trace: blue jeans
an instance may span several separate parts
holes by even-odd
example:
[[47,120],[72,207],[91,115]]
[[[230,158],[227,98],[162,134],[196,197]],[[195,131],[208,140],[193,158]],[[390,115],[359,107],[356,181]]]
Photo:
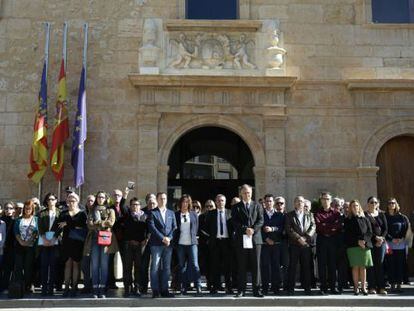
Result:
[[172,246],[165,247],[167,246],[151,246],[151,262],[150,275],[151,287],[153,292],[158,292],[164,293],[168,292],[168,282],[170,277],[171,271]]
[[[185,276],[190,275],[192,279],[187,280],[189,281],[193,281],[196,287],[201,286],[200,275],[200,270],[198,262],[198,249],[197,245],[178,245],[177,250],[177,254],[179,262],[179,276],[180,276],[179,280],[182,288],[184,288],[187,284],[186,280],[189,278]],[[190,273],[187,275],[187,268]]]
[[106,287],[108,276],[109,254],[104,252],[105,246],[98,245],[96,240],[92,240],[91,258],[92,270],[92,284],[95,291],[100,288],[102,289]]

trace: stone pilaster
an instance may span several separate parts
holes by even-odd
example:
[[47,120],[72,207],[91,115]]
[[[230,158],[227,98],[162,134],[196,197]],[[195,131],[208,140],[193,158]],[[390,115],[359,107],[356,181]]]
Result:
[[265,147],[266,162],[265,187],[266,192],[284,196],[286,193],[286,181],[285,156],[286,152],[285,139],[286,116],[271,116],[264,119]]
[[366,200],[370,196],[377,195],[377,174],[380,167],[374,166],[357,167],[358,181],[357,195],[360,200]]
[[167,165],[158,165],[158,185],[157,191],[160,192],[167,192],[168,184],[168,174],[170,167]]
[[141,115],[139,119],[138,132],[138,172],[140,177],[137,182],[138,194],[140,196],[145,196],[146,193],[151,192],[157,192],[158,164],[158,159],[156,155],[158,154],[158,127],[161,114],[157,113],[147,113]]

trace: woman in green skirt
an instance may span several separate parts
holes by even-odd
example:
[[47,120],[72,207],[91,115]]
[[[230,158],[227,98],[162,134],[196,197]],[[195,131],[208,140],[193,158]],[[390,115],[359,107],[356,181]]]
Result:
[[368,295],[366,287],[366,267],[371,267],[373,263],[370,249],[372,248],[372,229],[370,223],[367,218],[365,218],[362,208],[358,200],[351,200],[349,207],[349,212],[344,224],[345,234],[345,240],[347,247],[347,255],[350,265],[352,268],[352,274],[354,286],[354,294],[357,295],[360,293],[359,286],[359,280],[361,283],[361,291],[364,295]]

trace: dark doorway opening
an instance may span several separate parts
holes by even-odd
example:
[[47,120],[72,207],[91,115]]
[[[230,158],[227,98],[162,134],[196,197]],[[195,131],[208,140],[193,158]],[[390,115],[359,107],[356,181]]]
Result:
[[169,202],[174,204],[181,195],[185,193],[190,194],[194,200],[199,200],[202,206],[207,199],[214,199],[217,194],[224,194],[227,199],[227,205],[229,205],[232,198],[238,195],[240,185],[247,183],[254,187],[254,177],[253,170],[254,162],[252,154],[248,146],[238,135],[233,132],[223,128],[210,126],[195,129],[182,136],[175,144],[170,154],[168,164],[170,168],[168,176],[168,192]]

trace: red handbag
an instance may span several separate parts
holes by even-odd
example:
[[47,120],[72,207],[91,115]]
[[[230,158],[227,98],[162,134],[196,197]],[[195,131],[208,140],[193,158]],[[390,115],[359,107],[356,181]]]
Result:
[[105,231],[101,230],[102,231],[98,231],[98,239],[97,241],[98,245],[103,246],[107,246],[111,245],[112,234],[113,233],[109,231]]

